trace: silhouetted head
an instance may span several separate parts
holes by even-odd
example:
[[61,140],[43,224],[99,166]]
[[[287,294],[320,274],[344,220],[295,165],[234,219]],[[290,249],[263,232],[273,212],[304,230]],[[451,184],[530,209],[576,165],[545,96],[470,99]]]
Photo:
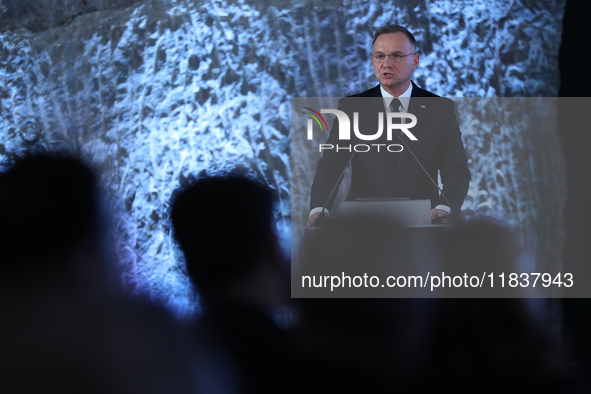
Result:
[[260,268],[262,263],[275,253],[277,244],[274,230],[273,209],[274,201],[272,193],[266,186],[242,176],[231,175],[200,178],[182,190],[176,192],[172,202],[170,215],[175,237],[185,257],[187,272],[203,298],[208,299],[216,298],[248,281],[251,275]]
[[0,175],[0,245],[3,276],[10,278],[11,274],[21,275],[68,274],[72,271],[72,256],[82,245],[90,247],[98,246],[98,239],[100,218],[97,200],[97,181],[92,171],[78,160],[65,155],[49,155],[45,154],[26,157],[18,160]]

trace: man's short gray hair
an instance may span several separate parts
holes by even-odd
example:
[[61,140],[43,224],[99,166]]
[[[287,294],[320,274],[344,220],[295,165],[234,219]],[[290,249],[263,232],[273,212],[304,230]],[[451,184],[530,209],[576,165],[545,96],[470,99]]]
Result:
[[416,40],[413,34],[409,30],[402,26],[393,24],[394,25],[389,25],[383,26],[377,29],[373,36],[372,48],[376,40],[380,35],[384,34],[397,33],[401,33],[405,34],[416,51]]

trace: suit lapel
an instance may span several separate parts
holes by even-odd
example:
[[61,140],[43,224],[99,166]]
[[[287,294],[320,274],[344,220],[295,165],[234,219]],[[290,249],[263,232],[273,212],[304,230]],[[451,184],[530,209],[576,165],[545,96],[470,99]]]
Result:
[[421,129],[425,123],[423,121],[429,113],[430,108],[429,104],[429,100],[425,100],[425,91],[417,86],[413,83],[413,89],[411,99],[409,105],[408,112],[416,116],[417,118],[417,125],[411,129],[413,134],[418,138]]
[[[420,141],[420,132],[429,111],[429,106],[425,103],[429,101],[424,99],[425,95],[425,91],[417,86],[412,80],[413,87],[409,107],[407,112],[416,116],[417,120],[417,125],[409,130]],[[401,152],[397,162],[395,173],[398,172],[403,164],[411,154],[405,146],[402,152]],[[410,146],[408,137],[402,136],[405,142]],[[410,122],[409,118],[407,121]]]

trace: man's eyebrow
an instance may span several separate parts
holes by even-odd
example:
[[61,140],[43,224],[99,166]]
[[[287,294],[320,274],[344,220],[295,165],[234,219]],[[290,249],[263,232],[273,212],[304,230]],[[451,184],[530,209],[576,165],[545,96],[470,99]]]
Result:
[[[396,51],[388,54],[391,55],[397,55],[404,54],[404,52],[402,51]],[[374,54],[379,55],[385,54],[385,53],[380,51],[376,51],[375,53],[374,51]]]

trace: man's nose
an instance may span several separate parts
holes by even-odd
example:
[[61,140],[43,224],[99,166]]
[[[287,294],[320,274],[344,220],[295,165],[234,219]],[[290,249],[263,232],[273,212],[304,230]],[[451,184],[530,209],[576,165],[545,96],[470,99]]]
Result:
[[385,65],[391,67],[394,63],[393,59],[393,55],[386,55],[386,58]]

